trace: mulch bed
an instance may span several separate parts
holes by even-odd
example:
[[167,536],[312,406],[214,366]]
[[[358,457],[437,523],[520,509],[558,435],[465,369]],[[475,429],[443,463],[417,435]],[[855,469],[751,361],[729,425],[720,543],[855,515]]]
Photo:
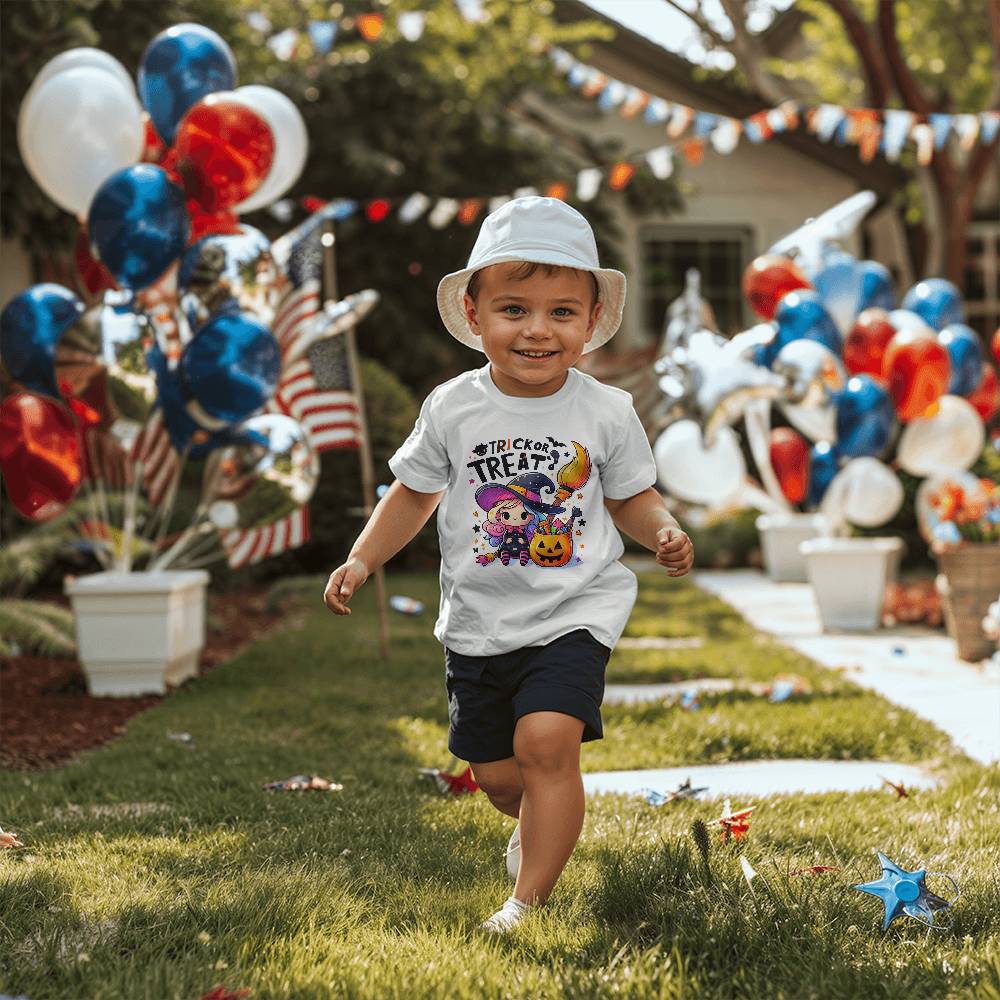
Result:
[[[11,770],[40,770],[63,764],[79,752],[104,744],[124,733],[128,718],[159,703],[166,696],[152,695],[137,697],[94,697],[88,694],[83,673],[77,659],[22,656],[0,658],[0,768]],[[208,594],[208,623],[206,641],[199,664],[199,677],[233,658],[243,647],[261,637],[283,617],[283,610],[268,611],[265,607],[265,589]]]

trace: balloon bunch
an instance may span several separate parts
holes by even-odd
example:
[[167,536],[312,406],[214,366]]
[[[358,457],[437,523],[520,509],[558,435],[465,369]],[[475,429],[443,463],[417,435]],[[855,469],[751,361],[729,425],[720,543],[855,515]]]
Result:
[[[154,37],[141,59],[136,87],[120,62],[93,47],[68,50],[47,63],[30,87],[19,112],[18,139],[23,161],[41,188],[82,223],[75,257],[88,304],[59,284],[34,285],[11,301],[0,316],[0,356],[14,389],[0,404],[0,463],[9,495],[21,515],[38,522],[63,513],[83,488],[89,512],[77,524],[104,566],[128,571],[136,554],[148,555],[154,568],[198,562],[190,542],[217,541],[221,532],[271,524],[308,501],[318,476],[317,444],[302,411],[276,392],[289,373],[312,380],[307,348],[357,323],[379,300],[371,290],[324,308],[320,305],[318,232],[316,225],[297,228],[272,246],[262,233],[240,222],[237,215],[271,204],[295,182],[305,163],[309,140],[301,117],[291,100],[267,86],[236,86],[236,61],[223,39],[202,25],[180,24]],[[178,538],[166,535],[184,460],[208,456],[201,500],[193,521]],[[152,516],[141,517],[139,492],[144,490]]]
[[[858,261],[834,242],[848,237],[875,199],[862,191],[790,234],[748,266],[741,285],[746,301],[763,322],[727,341],[711,328],[711,317],[698,295],[696,275],[690,275],[686,295],[671,307],[657,369],[668,404],[668,423],[654,447],[663,486],[683,500],[710,505],[726,502],[745,490],[746,464],[732,424],[741,418],[765,492],[751,491],[749,500],[764,509],[789,511],[795,504],[827,514],[834,522],[873,528],[890,520],[902,506],[903,490],[893,466],[919,478],[963,473],[980,457],[985,441],[985,426],[1000,410],[1000,382],[976,332],[966,325],[961,293],[949,282],[935,277],[918,282],[898,305],[890,273],[875,260]],[[778,406],[792,427],[770,428],[771,404]],[[1000,330],[993,340],[993,351],[1000,362]]]

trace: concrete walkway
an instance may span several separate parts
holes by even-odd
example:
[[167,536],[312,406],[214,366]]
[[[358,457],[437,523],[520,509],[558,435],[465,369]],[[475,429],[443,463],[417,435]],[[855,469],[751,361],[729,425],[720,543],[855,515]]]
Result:
[[[902,783],[905,789],[934,787],[937,779],[918,766],[883,761],[806,760],[791,759],[738,762],[631,771],[594,772],[582,775],[586,794],[614,793],[639,795],[645,787],[667,794],[689,779],[694,787],[707,787],[700,797],[707,799],[742,796],[753,797],[774,794],[810,794],[832,792],[853,792],[883,789],[889,792],[882,780],[883,776],[896,784]],[[738,808],[745,803],[733,801],[733,805]]]
[[948,735],[968,756],[985,764],[1000,761],[1000,671],[987,662],[978,666],[958,659],[953,642],[943,633],[923,627],[906,626],[869,633],[823,633],[810,585],[773,582],[758,570],[697,572],[692,578],[697,585],[733,606],[754,628],[773,634],[777,639],[825,666],[848,668],[848,679],[927,719]]

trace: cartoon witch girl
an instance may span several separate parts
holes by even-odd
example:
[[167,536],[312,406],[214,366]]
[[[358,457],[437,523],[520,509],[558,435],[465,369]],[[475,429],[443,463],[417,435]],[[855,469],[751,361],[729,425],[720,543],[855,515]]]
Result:
[[477,505],[488,513],[483,525],[490,546],[497,548],[498,552],[477,556],[477,563],[486,566],[497,558],[506,566],[513,558],[523,567],[530,561],[530,544],[537,528],[538,518],[547,514],[561,512],[565,509],[542,501],[542,491],[555,494],[555,484],[545,475],[538,473],[526,473],[511,480],[507,485],[488,484],[479,488],[475,493]]

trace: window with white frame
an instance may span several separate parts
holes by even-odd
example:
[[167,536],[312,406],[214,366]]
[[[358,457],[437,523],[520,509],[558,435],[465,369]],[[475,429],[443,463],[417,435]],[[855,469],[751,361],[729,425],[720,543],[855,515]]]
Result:
[[695,226],[681,227],[666,225],[644,227],[640,230],[644,327],[650,338],[658,338],[662,331],[667,307],[684,292],[686,270],[694,267],[700,274],[702,296],[713,309],[720,331],[730,335],[746,327],[751,320],[743,301],[741,290],[742,272],[751,259],[751,234],[749,229],[738,227]]
[[988,339],[1000,325],[1000,221],[992,222],[971,222],[967,235],[967,253],[964,282],[964,293],[968,324]]

